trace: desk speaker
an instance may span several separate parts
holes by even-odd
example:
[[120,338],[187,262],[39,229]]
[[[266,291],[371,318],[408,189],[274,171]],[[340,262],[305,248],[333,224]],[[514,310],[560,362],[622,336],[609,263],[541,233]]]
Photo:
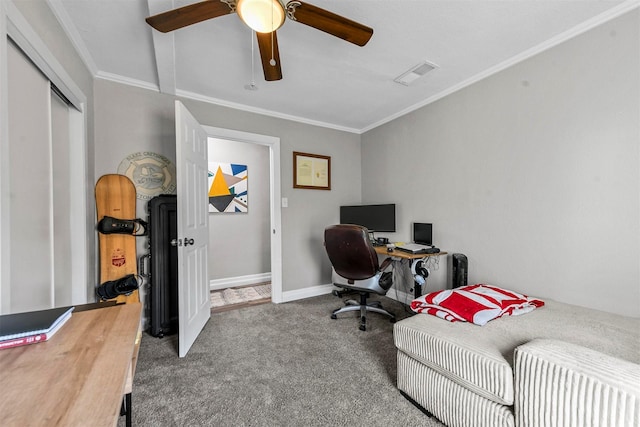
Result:
[[468,275],[468,261],[466,256],[462,254],[456,253],[452,255],[452,288],[456,288],[467,285]]

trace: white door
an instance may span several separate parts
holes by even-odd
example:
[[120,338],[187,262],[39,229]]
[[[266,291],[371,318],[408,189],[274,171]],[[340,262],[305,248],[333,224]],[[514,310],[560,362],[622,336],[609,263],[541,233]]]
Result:
[[175,104],[176,128],[176,154],[177,194],[178,250],[178,300],[179,322],[179,356],[184,357],[210,317],[210,297],[207,266],[208,234],[208,202],[207,195],[208,172],[207,133],[185,107],[177,100]]

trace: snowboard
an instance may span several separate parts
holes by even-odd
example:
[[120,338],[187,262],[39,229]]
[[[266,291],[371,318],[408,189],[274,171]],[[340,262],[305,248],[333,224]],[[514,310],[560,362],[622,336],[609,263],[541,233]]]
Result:
[[[129,274],[137,275],[136,236],[131,234],[104,234],[98,231],[100,270],[100,284],[111,281],[120,279]],[[128,220],[136,218],[136,190],[134,185],[127,176],[115,174],[108,174],[102,176],[96,183],[95,192],[97,219],[98,223],[105,216]],[[140,301],[138,289],[127,295],[119,295],[115,298],[116,302],[132,303]]]

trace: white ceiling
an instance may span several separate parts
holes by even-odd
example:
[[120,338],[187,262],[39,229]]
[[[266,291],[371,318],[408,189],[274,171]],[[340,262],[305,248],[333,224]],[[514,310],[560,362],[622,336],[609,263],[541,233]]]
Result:
[[[371,27],[375,30],[367,46],[359,47],[289,19],[277,32],[283,80],[268,83],[263,78],[257,45],[253,54],[255,71],[252,75],[252,33],[235,14],[206,21],[166,34],[159,33],[145,23],[144,17],[196,2],[192,0],[47,0],[83,57],[90,70],[98,77],[242,109],[358,133],[368,130],[428,103],[494,72],[578,34],[637,5],[637,0],[440,0],[311,0],[310,3]],[[429,61],[439,67],[407,87],[394,82],[396,77],[422,61]],[[255,91],[244,89],[253,79],[258,87]]]

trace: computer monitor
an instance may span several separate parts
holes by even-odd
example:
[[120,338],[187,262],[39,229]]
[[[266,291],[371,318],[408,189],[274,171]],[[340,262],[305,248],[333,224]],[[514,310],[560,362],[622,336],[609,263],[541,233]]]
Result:
[[364,226],[371,232],[396,232],[395,204],[378,204],[374,205],[340,206],[340,224],[354,224]]
[[414,243],[426,245],[432,245],[432,223],[413,223],[413,239]]

